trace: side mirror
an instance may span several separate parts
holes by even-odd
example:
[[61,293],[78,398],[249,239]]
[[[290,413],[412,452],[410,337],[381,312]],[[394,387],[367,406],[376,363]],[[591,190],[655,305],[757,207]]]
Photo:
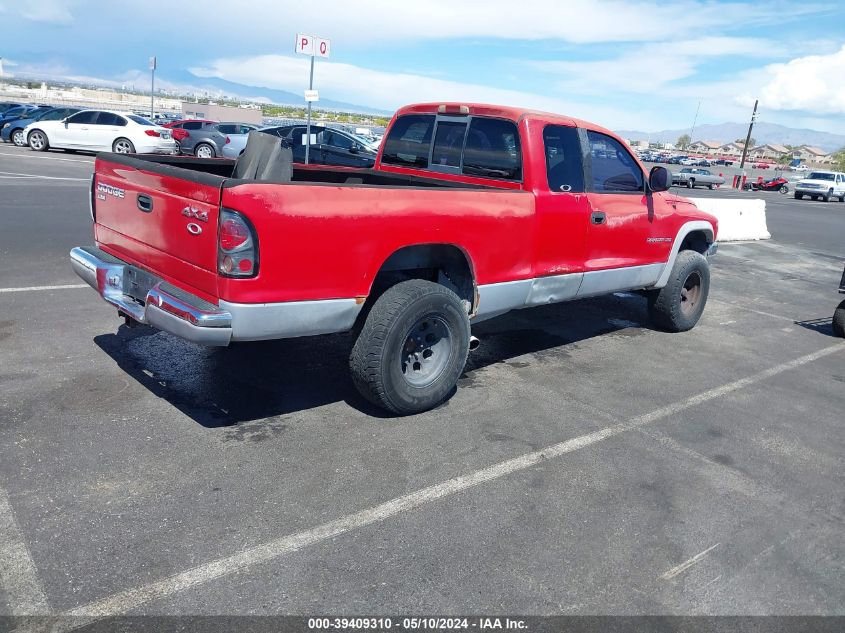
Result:
[[360,152],[360,148],[357,146],[352,146],[349,150],[350,154],[357,154]]
[[652,192],[660,192],[669,190],[672,184],[672,175],[667,168],[660,166],[654,166],[650,171],[648,180],[649,188]]
[[66,118],[61,121],[66,129],[68,125],[68,118]]

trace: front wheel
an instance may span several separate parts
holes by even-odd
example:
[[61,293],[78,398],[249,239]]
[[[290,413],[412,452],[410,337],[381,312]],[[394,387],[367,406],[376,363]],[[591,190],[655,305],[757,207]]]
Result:
[[135,153],[135,148],[133,144],[130,140],[124,138],[120,138],[115,140],[112,147],[112,152],[120,154],[126,154]]
[[845,337],[845,300],[843,300],[836,309],[833,316],[832,323],[834,334],[839,337]]
[[34,130],[29,133],[27,141],[30,148],[36,151],[47,151],[49,148],[49,142],[45,133],[40,130]]
[[375,302],[353,347],[350,357],[350,369],[355,386],[367,400],[395,414],[404,415],[422,412],[436,407],[450,396],[465,365],[469,349],[470,331],[468,314],[456,294],[444,286],[424,280],[410,280],[392,286]]
[[783,194],[787,194],[789,191],[789,189],[787,185],[782,185],[779,190],[780,193]]
[[825,194],[821,196],[823,201],[827,203],[828,202],[829,202],[832,195],[832,190],[830,190]]
[[23,129],[15,129],[11,136],[12,143],[16,146],[21,147],[25,147],[27,144]]
[[693,189],[695,185],[695,183],[693,179],[689,179],[688,181],[687,179],[687,186],[689,189]]
[[802,200],[804,196],[800,193],[799,192],[795,192],[794,194],[794,198],[797,200]]
[[702,314],[709,294],[710,276],[709,265],[705,257],[696,251],[686,250],[679,253],[676,259],[666,286],[658,290],[651,291],[648,296],[648,306],[651,319],[658,328],[671,332],[680,332],[689,330],[695,326]]

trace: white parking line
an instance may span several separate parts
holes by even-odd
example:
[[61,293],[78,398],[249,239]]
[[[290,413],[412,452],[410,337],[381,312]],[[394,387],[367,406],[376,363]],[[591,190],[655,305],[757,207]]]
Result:
[[0,293],[26,292],[69,289],[89,288],[88,284],[67,284],[63,285],[41,286],[24,287],[0,288]]
[[90,160],[63,158],[50,156],[46,156],[32,152],[33,153],[17,153],[2,151],[0,151],[0,156],[37,159],[46,160],[52,160],[68,162],[73,162],[89,164],[93,164],[94,160],[94,156]]
[[0,588],[6,595],[10,611],[8,615],[16,616],[33,615],[48,615],[50,611],[48,603],[37,574],[36,568],[29,551],[24,542],[13,513],[6,491],[0,488]]
[[661,579],[666,580],[671,579],[694,565],[704,557],[708,553],[720,545],[720,543],[717,543],[677,566],[670,569],[660,576]]
[[[687,409],[725,396],[777,375],[838,352],[845,350],[845,343],[840,343],[665,406],[648,413],[586,435],[574,438],[408,494],[295,534],[283,536],[232,555],[205,563],[157,581],[126,590],[68,611],[62,615],[90,618],[124,614],[154,600],[164,598],[222,577],[234,574],[362,527],[374,524],[474,487],[500,478],[622,434],[671,417]],[[53,630],[70,630],[84,626],[89,620],[62,620]]]
[[90,178],[57,177],[51,176],[47,176],[36,174],[29,174],[10,172],[0,171],[0,178],[17,179],[40,179],[62,181],[75,181],[90,182]]

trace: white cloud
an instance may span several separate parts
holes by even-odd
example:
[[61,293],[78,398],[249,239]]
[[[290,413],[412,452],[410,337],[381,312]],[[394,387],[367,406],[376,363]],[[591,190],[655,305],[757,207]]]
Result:
[[70,10],[73,2],[66,0],[37,0],[30,2],[0,2],[0,13],[4,14],[4,26],[9,18],[13,20],[17,17],[27,21],[65,25],[73,22],[73,17]]
[[764,39],[717,36],[710,36],[674,42],[650,43],[624,52],[611,59],[591,61],[550,61],[528,62],[529,67],[551,74],[559,90],[568,92],[575,91],[582,94],[604,94],[609,88],[618,91],[649,94],[674,81],[693,76],[700,65],[715,58],[739,55],[746,57],[760,57],[769,58],[781,52],[778,45]]
[[819,114],[845,114],[845,45],[838,52],[828,55],[818,55],[796,58],[785,64],[772,64],[765,69],[766,77],[772,77],[762,88],[760,92],[761,102],[767,109],[811,112]]
[[[551,111],[602,123],[622,126],[632,124],[635,119],[611,107],[584,104],[541,94],[442,79],[415,74],[383,72],[354,65],[320,60],[315,67],[315,85],[323,99],[362,104],[392,110],[409,103],[433,101],[454,101],[496,103]],[[190,68],[191,73],[199,77],[213,77],[252,86],[284,90],[300,95],[307,84],[309,63],[307,58],[275,55],[265,55],[256,57],[219,59],[204,67]]]

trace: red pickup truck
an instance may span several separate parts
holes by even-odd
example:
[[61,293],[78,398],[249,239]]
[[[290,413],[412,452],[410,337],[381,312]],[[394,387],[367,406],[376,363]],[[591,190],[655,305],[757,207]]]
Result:
[[627,290],[644,291],[656,326],[673,332],[693,328],[705,307],[710,279],[707,257],[716,251],[717,221],[684,199],[668,192],[673,177],[663,166],[646,172],[622,140],[606,129],[565,116],[491,105],[446,103],[405,106],[392,119],[373,170],[291,165],[290,151],[275,137],[254,132],[243,156],[237,161],[113,154],[98,154],[92,181],[91,206],[96,247],[77,247],[70,253],[74,270],[126,319],[150,325],[198,344],[215,345],[351,331],[357,333],[349,362],[354,383],[366,398],[394,413],[409,414],[437,406],[452,392],[474,342],[469,325],[511,310]]

